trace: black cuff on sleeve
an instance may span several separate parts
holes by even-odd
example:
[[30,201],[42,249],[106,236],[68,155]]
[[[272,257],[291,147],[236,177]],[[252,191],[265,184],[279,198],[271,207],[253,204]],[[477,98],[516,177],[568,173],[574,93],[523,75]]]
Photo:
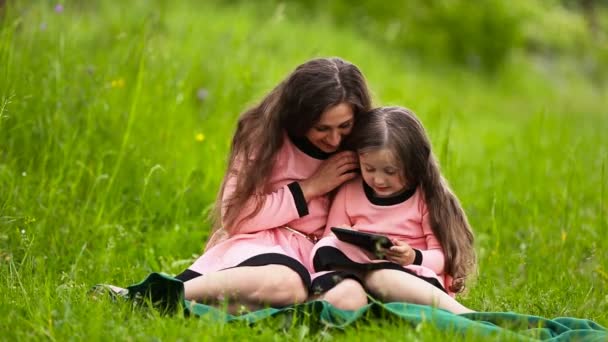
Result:
[[416,249],[414,249],[415,253],[415,258],[413,264],[416,265],[421,265],[423,260],[423,256],[420,250]]
[[300,218],[309,214],[308,207],[307,203],[302,190],[298,182],[293,182],[289,184],[288,183],[288,187],[293,196],[299,216]]

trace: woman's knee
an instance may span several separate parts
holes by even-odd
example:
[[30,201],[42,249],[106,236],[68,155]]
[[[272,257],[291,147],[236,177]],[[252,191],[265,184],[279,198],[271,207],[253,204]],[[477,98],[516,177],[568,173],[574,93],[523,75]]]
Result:
[[362,307],[368,303],[367,293],[361,284],[357,281],[353,279],[345,279],[335,286],[322,296],[322,299],[328,302],[337,308],[344,310],[356,310]]
[[304,302],[308,296],[308,291],[298,273],[288,267],[280,265],[264,266],[267,268],[259,274],[264,280],[254,295],[261,302],[266,302],[272,305],[279,306],[284,306]]

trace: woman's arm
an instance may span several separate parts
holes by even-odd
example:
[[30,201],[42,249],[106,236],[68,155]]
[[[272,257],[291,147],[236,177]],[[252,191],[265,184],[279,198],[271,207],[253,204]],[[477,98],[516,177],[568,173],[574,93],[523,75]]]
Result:
[[[255,195],[246,202],[243,208],[232,208],[232,210],[238,210],[239,214],[236,219],[233,227],[226,227],[231,234],[252,233],[285,225],[290,222],[308,214],[308,206],[298,182],[293,182],[283,186],[275,191],[265,194]],[[231,177],[225,186],[223,198],[223,204],[233,194],[237,181],[236,177]],[[261,201],[262,205],[259,211],[253,215],[257,201]],[[225,212],[225,208],[222,208],[222,217]]]
[[[325,195],[343,183],[355,177],[356,173],[348,172],[356,167],[356,158],[353,152],[345,151],[336,154],[325,160],[310,178],[300,181],[290,183],[270,193],[255,195],[248,200],[243,208],[231,208],[231,210],[238,210],[239,214],[233,227],[226,227],[230,234],[251,233],[284,225],[308,214],[308,202],[314,198]],[[238,176],[233,176],[228,181],[224,189],[223,204],[235,190]],[[260,201],[263,205],[255,215],[251,215],[255,210],[256,201]],[[222,217],[225,213],[225,208],[222,208]]]

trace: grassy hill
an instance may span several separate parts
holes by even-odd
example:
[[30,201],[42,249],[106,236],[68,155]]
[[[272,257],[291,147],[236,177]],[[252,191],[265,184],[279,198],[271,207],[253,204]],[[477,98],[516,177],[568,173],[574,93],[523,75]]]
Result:
[[451,336],[426,324],[415,329],[388,320],[357,324],[343,332],[328,330],[316,333],[301,325],[283,332],[272,321],[254,326],[213,324],[205,320],[169,317],[87,297],[87,289],[102,281],[125,285],[139,281],[150,271],[181,272],[201,251],[210,228],[205,219],[224,172],[227,151],[237,115],[261,97],[297,65],[315,56],[340,56],[357,64],[366,75],[377,105],[397,104],[413,109],[426,126],[445,175],[460,198],[475,231],[480,273],[461,300],[466,306],[483,311],[512,311],[549,317],[568,316],[591,319],[608,326],[608,243],[605,237],[608,230],[608,137],[607,88],[591,84],[581,73],[568,72],[522,54],[514,54],[499,72],[489,75],[424,60],[321,18],[314,20],[285,14],[283,5],[260,8],[149,1],[87,3],[74,1],[63,6],[17,2],[3,7],[0,25],[0,288],[0,330],[5,339],[87,339],[182,340],[226,338],[233,339],[373,338],[388,340],[395,336],[425,339]]

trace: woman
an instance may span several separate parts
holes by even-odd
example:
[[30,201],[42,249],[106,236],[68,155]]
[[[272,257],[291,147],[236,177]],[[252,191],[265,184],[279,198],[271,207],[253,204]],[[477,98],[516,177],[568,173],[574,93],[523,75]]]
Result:
[[[214,305],[228,301],[229,312],[241,306],[254,309],[267,305],[278,307],[305,301],[309,295],[311,266],[308,260],[314,243],[323,233],[329,207],[329,193],[343,183],[353,178],[355,173],[349,172],[358,167],[355,153],[348,151],[339,152],[342,141],[351,131],[358,117],[371,109],[371,100],[364,77],[356,66],[338,58],[321,58],[311,60],[299,66],[258,104],[241,115],[233,138],[227,169],[216,204],[216,226],[223,228],[214,232],[205,252],[188,269],[176,277],[184,282],[185,298]],[[321,297],[342,309],[360,306],[367,299],[361,285],[352,279],[347,279]]]

